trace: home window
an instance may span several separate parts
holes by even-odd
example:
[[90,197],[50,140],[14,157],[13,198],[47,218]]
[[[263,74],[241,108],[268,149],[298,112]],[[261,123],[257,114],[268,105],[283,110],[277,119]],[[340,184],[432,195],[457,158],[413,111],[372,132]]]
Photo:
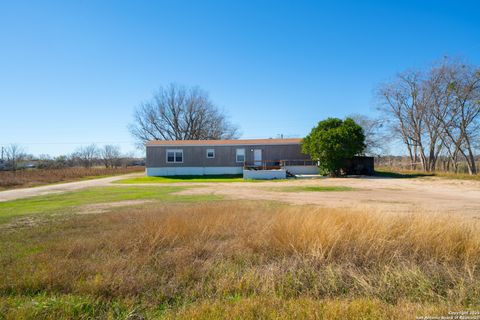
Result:
[[207,148],[206,153],[207,158],[215,158],[215,150],[213,149],[208,149]]
[[168,149],[166,152],[166,157],[167,163],[183,163],[183,150],[181,149]]
[[236,149],[236,162],[245,162],[245,149]]

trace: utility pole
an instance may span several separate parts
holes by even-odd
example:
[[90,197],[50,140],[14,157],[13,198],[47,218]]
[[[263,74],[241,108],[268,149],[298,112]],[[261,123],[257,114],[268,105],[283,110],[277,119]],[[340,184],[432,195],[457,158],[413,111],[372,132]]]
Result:
[[2,145],[1,150],[1,159],[3,162],[4,158],[4,148]]

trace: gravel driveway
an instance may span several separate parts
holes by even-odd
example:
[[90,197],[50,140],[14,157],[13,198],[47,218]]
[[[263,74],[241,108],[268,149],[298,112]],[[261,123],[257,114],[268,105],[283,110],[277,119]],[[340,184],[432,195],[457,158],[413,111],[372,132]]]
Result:
[[[248,200],[263,200],[278,201],[295,204],[308,204],[334,208],[350,208],[379,210],[383,212],[413,212],[417,211],[438,213],[463,214],[469,214],[474,217],[480,219],[480,181],[456,180],[437,178],[394,179],[390,178],[364,177],[364,178],[312,179],[301,179],[278,182],[271,181],[259,182],[235,182],[223,183],[219,182],[197,183],[184,182],[180,183],[140,184],[115,184],[120,187],[140,185],[157,186],[202,186],[198,188],[189,188],[177,194],[213,194],[222,196],[227,199]],[[21,198],[46,194],[66,192],[88,187],[109,186],[113,181],[143,175],[136,173],[132,174],[104,178],[21,189],[16,189],[0,192],[0,202]],[[354,188],[354,191],[326,192],[282,192],[280,188],[289,186],[345,186]]]
[[142,173],[135,173],[133,174],[121,175],[104,178],[84,180],[80,181],[63,183],[54,184],[35,187],[9,190],[4,191],[0,191],[0,202],[18,199],[28,197],[48,194],[55,193],[59,193],[71,191],[89,187],[106,186],[113,182],[117,180],[135,177],[144,174]]

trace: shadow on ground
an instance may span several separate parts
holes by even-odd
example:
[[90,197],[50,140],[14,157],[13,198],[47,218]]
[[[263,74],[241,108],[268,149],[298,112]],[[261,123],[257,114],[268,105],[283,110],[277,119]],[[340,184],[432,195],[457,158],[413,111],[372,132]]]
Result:
[[375,173],[374,177],[381,178],[400,178],[405,179],[412,178],[427,177],[431,177],[435,176],[434,174],[430,173],[417,173],[419,172],[411,173],[403,173],[384,171],[375,171]]

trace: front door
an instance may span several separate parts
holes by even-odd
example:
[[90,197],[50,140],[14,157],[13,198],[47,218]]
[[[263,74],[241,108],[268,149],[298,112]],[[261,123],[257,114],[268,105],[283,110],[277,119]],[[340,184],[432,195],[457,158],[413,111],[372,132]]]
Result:
[[257,166],[261,166],[262,164],[262,150],[260,149],[254,149],[254,165]]

